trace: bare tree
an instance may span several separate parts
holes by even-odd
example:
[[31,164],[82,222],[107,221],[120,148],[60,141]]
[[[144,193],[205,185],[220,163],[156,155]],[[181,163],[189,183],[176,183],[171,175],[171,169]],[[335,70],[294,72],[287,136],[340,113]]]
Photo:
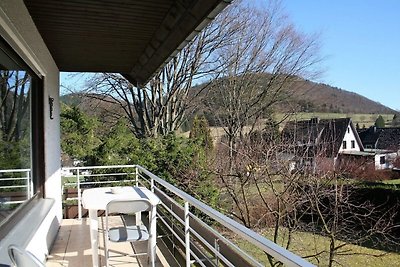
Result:
[[18,141],[23,137],[26,132],[29,122],[26,115],[29,111],[30,95],[30,77],[28,73],[24,71],[0,71],[0,123],[2,138],[5,141]]
[[[226,146],[218,147],[215,172],[224,188],[224,195],[231,205],[223,207],[225,211],[248,227],[261,232],[270,231],[272,241],[288,249],[294,250],[303,257],[311,259],[320,265],[329,266],[340,263],[341,257],[350,257],[361,252],[353,250],[350,244],[362,245],[368,242],[388,248],[398,245],[398,239],[395,235],[399,225],[395,221],[398,204],[389,205],[385,203],[375,203],[353,183],[340,179],[342,173],[319,169],[315,172],[311,166],[309,172],[307,167],[295,168],[289,163],[295,159],[293,152],[297,152],[296,159],[302,157],[306,158],[310,156],[309,151],[295,149],[296,143],[292,144],[278,138],[271,139],[272,134],[268,132],[262,134],[254,132],[237,145],[232,171],[228,169],[229,162],[226,160],[229,148]],[[298,233],[304,231],[316,236],[315,243],[307,253],[293,246],[293,239]],[[315,161],[320,162],[327,161],[327,155],[320,147],[315,155]],[[280,266],[283,264],[267,254],[268,260],[271,266]],[[328,241],[328,245],[317,243],[323,235]],[[369,256],[377,257],[385,255],[382,253],[375,253]],[[317,163],[318,169],[322,166]]]
[[315,73],[315,67],[320,60],[318,56],[318,44],[316,36],[307,36],[299,33],[291,23],[287,20],[277,2],[272,1],[268,8],[263,8],[252,6],[247,6],[243,3],[239,3],[228,8],[225,15],[227,20],[235,21],[228,26],[234,28],[234,42],[217,51],[222,77],[212,84],[212,92],[208,106],[218,117],[228,139],[228,144],[231,149],[231,158],[234,150],[237,137],[243,136],[245,132],[252,132],[266,114],[271,113],[272,109],[276,103],[284,101],[288,98],[288,88],[300,77],[312,77]]
[[194,111],[193,104],[193,99],[205,89],[206,84],[194,93],[190,92],[193,84],[197,81],[204,81],[209,75],[218,71],[218,59],[215,55],[215,51],[226,45],[231,39],[232,32],[221,26],[223,24],[221,19],[217,18],[200,33],[152,78],[148,84],[144,86],[129,83],[125,78],[118,74],[103,73],[93,76],[90,81],[88,91],[90,96],[120,107],[120,112],[114,108],[113,115],[117,118],[124,117],[128,119],[133,133],[138,137],[143,137],[163,135],[178,129],[185,120],[188,110]]
[[[328,238],[328,247],[318,247],[314,256],[317,260],[325,259],[324,265],[331,267],[341,263],[337,256],[349,256],[361,253],[350,249],[349,244],[361,245],[368,243],[378,248],[384,247],[389,249],[399,245],[398,238],[395,234],[398,230],[399,225],[394,220],[397,213],[398,203],[390,206],[385,203],[374,203],[364,195],[360,194],[360,188],[351,183],[347,183],[339,179],[337,174],[332,173],[329,175],[320,177],[309,177],[307,185],[303,187],[303,195],[308,199],[307,203],[308,205],[307,212],[311,221],[308,225],[309,229]],[[376,253],[372,256],[383,256],[385,253]],[[326,257],[316,257],[323,254],[329,255]]]

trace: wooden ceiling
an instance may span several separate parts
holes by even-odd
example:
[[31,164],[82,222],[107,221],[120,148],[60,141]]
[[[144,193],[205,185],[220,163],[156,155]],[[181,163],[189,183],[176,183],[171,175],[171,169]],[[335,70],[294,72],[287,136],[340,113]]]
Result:
[[46,0],[24,0],[34,22],[52,55],[60,71],[81,72],[110,72],[121,73],[133,83],[143,84],[180,49],[220,11],[232,0],[70,0],[66,1]]

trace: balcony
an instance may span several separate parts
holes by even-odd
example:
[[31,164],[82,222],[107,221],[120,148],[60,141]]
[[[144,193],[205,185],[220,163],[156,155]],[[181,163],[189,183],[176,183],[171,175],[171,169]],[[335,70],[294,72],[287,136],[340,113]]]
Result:
[[[63,168],[62,184],[64,217],[77,217],[72,219],[64,219],[59,230],[56,240],[47,258],[47,266],[92,266],[92,260],[89,231],[89,221],[85,216],[87,211],[83,209],[81,196],[85,189],[95,187],[125,185],[143,186],[152,190],[162,201],[157,210],[157,266],[268,266],[267,257],[257,259],[235,244],[239,238],[248,241],[255,249],[272,256],[287,266],[314,266],[308,262],[279,246],[177,188],[140,166],[136,165],[122,165],[120,166],[107,166]],[[119,258],[110,266],[143,266],[147,261],[146,255],[137,258],[127,257]],[[137,247],[130,244],[114,245],[110,251],[117,253],[145,252],[146,244]],[[99,258],[100,266],[104,266],[104,259],[102,235],[103,220],[100,213],[99,224]],[[29,174],[27,175],[26,192],[30,192]],[[117,216],[112,219],[117,222],[122,219]],[[127,220],[133,220],[133,217],[128,217]]]

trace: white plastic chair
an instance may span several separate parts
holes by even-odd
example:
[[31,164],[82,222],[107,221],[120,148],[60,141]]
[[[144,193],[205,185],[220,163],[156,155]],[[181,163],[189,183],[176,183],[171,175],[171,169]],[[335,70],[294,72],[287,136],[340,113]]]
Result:
[[[146,226],[142,225],[128,225],[124,224],[123,226],[109,228],[109,214],[133,214],[144,211],[150,210],[151,204],[148,200],[144,199],[134,200],[114,200],[108,203],[106,207],[105,218],[105,233],[104,244],[105,250],[106,266],[109,267],[109,248],[108,242],[132,242],[145,241],[149,240],[150,235],[148,230]],[[140,253],[128,255],[131,256],[136,256],[149,254],[147,253]]]
[[15,267],[45,267],[44,263],[42,262],[38,259],[31,253],[30,252],[15,245],[10,245],[8,248],[8,253],[10,258],[12,262]]

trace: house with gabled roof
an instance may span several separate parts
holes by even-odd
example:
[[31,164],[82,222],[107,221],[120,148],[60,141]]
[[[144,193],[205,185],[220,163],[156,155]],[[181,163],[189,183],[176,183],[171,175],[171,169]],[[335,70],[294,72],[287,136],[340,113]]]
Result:
[[312,168],[317,169],[317,160],[322,160],[334,167],[339,155],[348,152],[359,152],[365,150],[353,123],[351,118],[325,119],[313,118],[309,120],[295,121],[291,121],[286,124],[282,132],[283,140],[290,145],[297,167],[304,168],[302,167],[312,166]]
[[306,168],[310,168],[314,170],[321,169],[336,169],[339,165],[343,166],[353,162],[358,162],[364,164],[374,164],[374,168],[377,170],[393,168],[393,162],[398,154],[394,150],[388,148],[399,148],[400,140],[400,128],[398,132],[390,128],[383,128],[373,131],[369,130],[359,135],[351,119],[352,118],[323,119],[313,118],[309,120],[297,121],[291,121],[287,123],[282,132],[283,140],[291,146],[291,166],[302,169]]
[[365,148],[372,149],[380,149],[394,151],[400,151],[400,128],[396,127],[380,128],[373,126],[367,129],[362,129],[359,131],[359,135],[363,144],[364,144]]

